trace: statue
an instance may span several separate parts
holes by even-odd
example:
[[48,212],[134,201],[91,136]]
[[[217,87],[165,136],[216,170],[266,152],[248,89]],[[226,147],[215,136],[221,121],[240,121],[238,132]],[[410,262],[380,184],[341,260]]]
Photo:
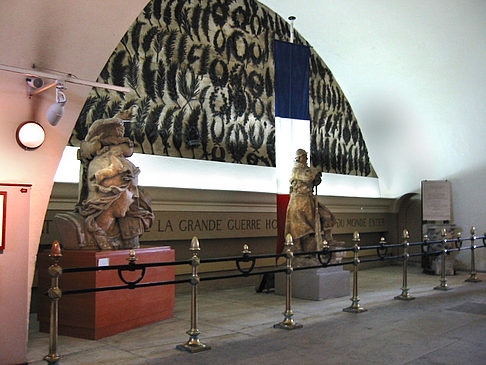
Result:
[[133,142],[124,136],[124,127],[123,120],[132,119],[131,109],[117,114],[114,118],[96,120],[90,127],[85,139],[81,144],[78,153],[78,158],[81,162],[80,184],[78,201],[74,212],[58,214],[54,220],[60,235],[60,240],[64,249],[97,249],[106,250],[139,248],[139,238],[146,229],[150,228],[154,217],[148,199],[138,187],[137,176],[141,170],[127,159],[133,154]]
[[296,153],[295,162],[290,181],[290,200],[287,208],[287,212],[285,230],[285,235],[291,233],[294,244],[294,252],[306,252],[320,250],[324,238],[331,245],[333,241],[331,232],[332,228],[336,223],[336,219],[329,209],[320,203],[317,198],[313,193],[314,187],[318,186],[321,182],[321,171],[315,168],[307,166],[307,155],[306,151],[302,149],[298,149]]

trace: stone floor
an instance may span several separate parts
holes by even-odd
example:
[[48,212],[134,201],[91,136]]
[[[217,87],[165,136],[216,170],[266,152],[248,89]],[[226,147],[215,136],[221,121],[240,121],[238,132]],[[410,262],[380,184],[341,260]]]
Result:
[[[177,294],[173,318],[95,341],[59,336],[58,353],[63,356],[61,364],[230,364],[234,365],[259,364],[486,364],[486,273],[479,274],[482,283],[465,283],[466,272],[447,278],[451,291],[437,291],[432,288],[439,284],[439,277],[422,274],[419,268],[409,268],[408,282],[411,293],[417,299],[407,302],[392,300],[401,290],[401,267],[391,266],[359,271],[359,288],[360,304],[369,311],[360,314],[346,313],[341,310],[351,304],[349,297],[316,301],[292,299],[295,322],[303,324],[304,328],[292,331],[274,329],[273,325],[283,320],[282,312],[285,308],[285,297],[269,293],[256,293],[251,278],[248,287],[220,290],[206,290],[202,282],[199,292],[199,327],[201,341],[211,346],[212,350],[193,354],[178,351],[175,347],[189,340],[186,332],[190,326],[190,294]],[[38,332],[36,317],[32,315],[27,355],[30,364],[46,364],[41,360],[48,350],[48,334]]]

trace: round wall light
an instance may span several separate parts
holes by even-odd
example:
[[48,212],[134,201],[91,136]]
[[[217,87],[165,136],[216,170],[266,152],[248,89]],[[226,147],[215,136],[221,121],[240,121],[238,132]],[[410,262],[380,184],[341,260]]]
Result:
[[45,139],[45,130],[40,124],[35,121],[26,121],[19,125],[16,132],[16,138],[18,143],[23,149],[28,150],[33,150],[39,148],[43,143]]

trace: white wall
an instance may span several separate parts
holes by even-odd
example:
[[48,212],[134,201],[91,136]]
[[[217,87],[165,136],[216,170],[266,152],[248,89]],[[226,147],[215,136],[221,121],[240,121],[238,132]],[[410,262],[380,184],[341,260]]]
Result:
[[[456,224],[468,230],[474,224],[481,235],[486,229],[486,190],[482,187],[486,177],[486,128],[483,123],[486,113],[486,74],[483,70],[486,57],[486,2],[465,0],[313,0],[261,0],[286,19],[290,15],[296,15],[295,28],[308,40],[330,68],[354,110],[369,150],[371,161],[378,174],[382,196],[397,197],[408,192],[419,192],[421,180],[450,179],[453,187],[453,212]],[[486,252],[482,252],[483,269],[486,264]]]

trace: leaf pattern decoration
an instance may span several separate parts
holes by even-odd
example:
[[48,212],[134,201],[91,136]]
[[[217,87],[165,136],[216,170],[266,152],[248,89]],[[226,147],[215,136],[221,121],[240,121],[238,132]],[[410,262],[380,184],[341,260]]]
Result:
[[173,144],[174,148],[179,152],[180,157],[183,157],[181,150],[183,135],[183,128],[184,110],[182,109],[183,110],[179,110],[175,117],[173,122],[172,139]]
[[152,44],[155,37],[158,33],[159,31],[157,27],[152,27],[147,31],[143,37],[142,44],[142,48],[144,52],[145,55],[147,55],[152,47]]
[[142,99],[136,114],[135,118],[135,122],[133,126],[133,135],[135,140],[140,147],[143,153],[145,153],[143,146],[143,142],[145,141],[145,125],[149,110],[150,106],[150,100],[147,96],[146,98]]
[[200,84],[198,79],[194,72],[185,68],[179,72],[178,77],[178,82],[179,92],[181,96],[185,99],[187,105],[192,101],[197,99],[200,89],[199,91]]
[[209,136],[208,121],[207,114],[205,110],[202,110],[202,116],[200,124],[200,128],[201,144],[203,151],[202,159],[206,159],[207,161],[209,158],[208,148],[209,142]]
[[138,72],[138,62],[136,58],[134,57],[129,57],[128,68],[128,72],[126,78],[128,84],[136,93],[139,98],[141,96],[140,95],[137,89],[138,89],[138,79],[139,81]]
[[248,135],[243,125],[235,123],[230,126],[228,133],[226,136],[226,144],[231,155],[234,160],[234,162],[241,163],[244,156],[248,148]]
[[[86,100],[70,139],[70,144],[77,145],[85,137],[87,129],[96,119],[111,116],[120,110],[134,105],[138,106],[134,123],[126,123],[124,134],[135,142],[135,151],[190,158],[209,159],[217,161],[275,166],[275,72],[273,39],[289,41],[289,26],[286,20],[255,0],[149,0],[111,54],[98,77],[98,81],[133,88],[131,94],[93,89]],[[328,67],[312,47],[310,53],[309,109],[311,118],[311,151],[312,163],[325,172],[371,176],[376,176],[369,159],[367,148],[352,108]],[[310,46],[297,31],[294,43]]]
[[201,113],[201,108],[198,104],[191,112],[188,119],[188,123],[186,125],[184,132],[184,139],[186,147],[192,151],[192,158],[195,159],[195,149],[201,145],[201,138],[198,125],[199,120]]
[[170,30],[166,40],[164,48],[165,48],[165,58],[167,63],[168,63],[172,62],[172,58],[174,54],[177,37],[177,32],[174,30]]
[[189,38],[185,34],[180,37],[178,45],[178,53],[177,51],[178,61],[176,61],[180,64],[183,64],[185,61],[186,56],[187,38]]
[[214,86],[219,87],[223,87],[227,84],[229,74],[228,73],[228,69],[226,63],[219,59],[214,59],[209,66],[209,75]]
[[150,111],[147,117],[145,125],[145,134],[149,143],[151,147],[151,153],[154,154],[154,145],[159,135],[158,132],[159,124],[159,120],[162,110],[164,106],[162,105],[155,105]]
[[193,32],[197,37],[199,41],[201,40],[200,33],[199,24],[202,10],[200,4],[196,4],[192,11],[191,18],[191,27]]
[[[164,23],[168,26],[171,24],[172,20],[172,5],[174,2],[174,0],[169,0],[168,2],[167,0],[166,6],[164,9],[163,17]],[[154,0],[156,1],[158,0]]]
[[211,124],[210,133],[211,131],[211,137],[215,144],[221,144],[224,138],[225,134],[225,125],[222,119],[220,118],[215,118]]
[[173,119],[175,112],[179,109],[176,107],[172,107],[167,109],[165,114],[162,120],[161,126],[158,132],[160,136],[164,147],[164,151],[163,151],[166,156],[169,156],[169,152],[170,144],[169,139],[172,134],[172,129]]
[[124,64],[124,62],[126,55],[126,51],[122,50],[116,53],[111,64],[111,78],[114,85],[121,86],[125,86],[125,77],[128,66]]
[[99,119],[103,118],[104,113],[110,99],[109,95],[103,95],[97,99],[96,103],[93,108],[91,116],[92,123],[93,122]]
[[143,85],[145,90],[147,94],[154,102],[156,101],[155,82],[155,77],[156,71],[152,70],[152,56],[148,56],[143,62],[142,71],[142,75]]
[[107,107],[103,116],[105,118],[111,118],[113,117],[121,110],[122,104],[121,100],[114,100],[114,101],[110,103]]
[[165,88],[165,68],[163,62],[158,62],[158,67],[155,73],[156,74],[155,81],[155,91],[156,95],[160,100],[164,100]]
[[227,21],[227,20],[229,13],[229,8],[225,1],[223,0],[218,0],[213,3],[212,8],[212,17],[215,24],[220,27],[223,27]]
[[135,24],[132,28],[131,35],[131,40],[132,48],[136,54],[134,55],[138,55],[139,50],[140,36],[142,27],[145,23],[136,20]]
[[175,62],[169,66],[169,67],[167,71],[167,76],[166,80],[167,84],[167,90],[171,100],[178,105],[178,99],[177,82],[176,80],[177,76],[178,66]]
[[153,14],[155,18],[159,24],[160,26],[160,23],[162,15],[162,0],[154,0],[153,2],[152,0]]
[[259,124],[253,123],[255,124],[250,125],[249,130],[249,134],[250,142],[254,151],[255,152],[259,152],[260,147],[262,146],[264,141],[265,131],[263,127]]
[[[91,110],[97,102],[99,100],[95,97],[90,96],[87,99],[82,109],[75,125],[74,129],[76,133],[76,136],[80,141],[84,139],[88,131],[87,122],[88,115]],[[71,139],[74,137],[72,135]]]
[[208,69],[210,57],[210,48],[209,46],[205,46],[202,51],[200,59],[199,68],[199,75],[204,75],[208,73]]

